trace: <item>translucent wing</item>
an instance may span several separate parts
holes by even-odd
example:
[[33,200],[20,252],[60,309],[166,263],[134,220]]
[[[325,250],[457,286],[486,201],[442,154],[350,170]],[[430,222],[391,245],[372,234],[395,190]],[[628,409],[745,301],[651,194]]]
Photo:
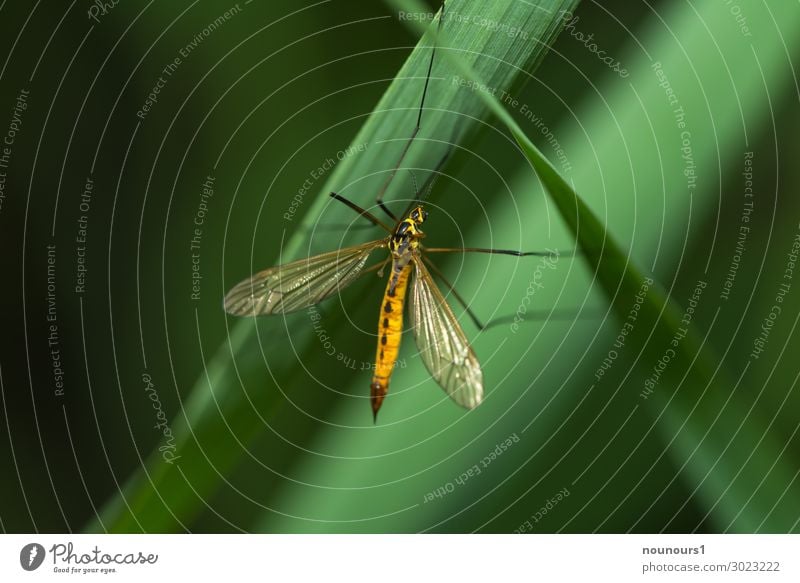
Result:
[[224,308],[229,314],[241,316],[248,315],[263,315],[293,312],[318,303],[356,280],[361,273],[370,254],[374,249],[385,246],[384,239],[321,254],[264,270],[239,283],[229,291],[224,300]]
[[450,307],[433,281],[421,258],[416,255],[413,259],[416,266],[411,298],[414,332],[418,348],[422,358],[431,375],[452,399],[461,406],[472,409],[479,404],[483,397],[483,378],[479,363]]

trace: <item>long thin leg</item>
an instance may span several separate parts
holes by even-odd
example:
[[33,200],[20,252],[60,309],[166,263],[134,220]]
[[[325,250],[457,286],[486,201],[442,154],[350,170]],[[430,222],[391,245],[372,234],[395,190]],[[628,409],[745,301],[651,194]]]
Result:
[[485,325],[480,321],[464,299],[457,291],[451,282],[446,277],[440,269],[429,259],[423,255],[423,259],[432,271],[445,285],[464,309],[477,328],[481,330],[485,329]]
[[[476,316],[474,312],[439,268],[428,258],[423,255],[423,259],[432,271],[448,289],[463,308],[478,329],[484,331],[501,324],[514,322],[517,317],[516,315],[504,316],[491,320],[485,324]],[[539,310],[528,311],[522,321],[561,320],[565,320],[570,321],[575,319],[576,314],[576,310],[562,310],[543,309]]]
[[[397,161],[393,169],[383,184],[376,198],[376,202],[382,210],[396,221],[398,220],[390,210],[385,206],[383,198],[388,187],[397,172],[419,131],[421,126],[421,121],[424,104],[428,88],[436,50],[435,43],[432,48],[430,60],[420,103],[416,124]],[[445,7],[443,3],[438,24],[437,25],[439,32],[441,29]]]
[[336,200],[340,201],[360,215],[368,219],[375,225],[381,227],[388,232],[392,234],[393,230],[379,219],[369,212],[356,204],[335,192],[331,192],[330,196]]
[[[599,317],[602,313],[599,311],[593,311],[587,314],[585,310],[581,312],[574,310],[558,309],[560,310],[544,309],[528,311],[520,321],[522,322],[535,321],[572,321],[577,319],[581,320]],[[498,325],[510,323],[517,321],[517,315],[509,315],[500,317],[492,320],[485,325],[483,330],[495,327]]]
[[423,252],[430,253],[455,253],[472,252],[494,254],[503,254],[521,257],[526,256],[550,257],[554,256],[558,257],[563,256],[573,256],[575,252],[537,251],[526,252],[513,250],[482,248],[433,248],[425,247]]
[[391,219],[396,222],[400,221],[399,220],[389,209],[384,203],[382,199],[377,201],[377,203],[380,209]]

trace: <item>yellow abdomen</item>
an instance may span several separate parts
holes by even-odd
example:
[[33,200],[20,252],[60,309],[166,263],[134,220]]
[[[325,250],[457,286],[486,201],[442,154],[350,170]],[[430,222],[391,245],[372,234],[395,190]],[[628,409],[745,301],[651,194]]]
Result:
[[402,334],[404,303],[412,264],[408,263],[398,271],[394,266],[385,291],[380,313],[378,328],[378,341],[375,361],[376,365],[371,387],[371,404],[375,418],[388,389],[389,381],[396,363]]

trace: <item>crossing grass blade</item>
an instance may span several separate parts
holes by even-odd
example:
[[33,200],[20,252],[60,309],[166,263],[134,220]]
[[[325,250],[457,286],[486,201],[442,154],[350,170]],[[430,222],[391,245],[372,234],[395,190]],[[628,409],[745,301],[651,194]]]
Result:
[[[475,92],[478,96],[507,129],[555,204],[562,218],[574,235],[580,252],[621,321],[625,320],[637,291],[649,286],[631,340],[644,345],[638,363],[640,376],[645,377],[674,338],[681,338],[676,349],[676,357],[665,370],[661,388],[644,401],[645,407],[658,422],[660,431],[672,448],[674,458],[694,481],[687,485],[712,507],[706,516],[716,520],[722,529],[746,532],[762,529],[783,532],[799,528],[795,518],[800,511],[800,487],[796,482],[796,473],[783,455],[786,447],[769,429],[775,420],[767,422],[741,387],[743,377],[733,378],[693,323],[682,324],[684,309],[657,284],[645,286],[645,275],[581,197],[526,134],[514,118],[490,92]],[[491,84],[465,62],[458,51],[443,51],[456,70],[471,83],[479,86]],[[419,10],[419,3],[411,0],[393,0],[394,4],[406,10]],[[756,475],[747,479],[742,470],[746,464],[761,466]],[[735,440],[749,445],[753,450],[738,453],[730,446]],[[774,505],[780,504],[786,514],[776,513]],[[769,48],[778,52],[781,48],[776,44]]]

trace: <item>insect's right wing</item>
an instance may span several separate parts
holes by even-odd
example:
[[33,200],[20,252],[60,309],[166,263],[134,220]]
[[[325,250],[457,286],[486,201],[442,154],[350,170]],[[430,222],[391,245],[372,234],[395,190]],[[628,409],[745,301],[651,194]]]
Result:
[[423,361],[434,379],[457,404],[470,409],[476,407],[483,399],[483,379],[480,365],[458,322],[419,256],[415,256],[413,260],[415,265],[415,274],[411,297],[414,334]]
[[386,245],[384,239],[371,242],[313,256],[268,269],[257,273],[238,284],[229,291],[224,300],[224,309],[230,314],[239,316],[287,313],[302,309],[320,302],[355,281],[363,272],[364,265],[372,251]]

